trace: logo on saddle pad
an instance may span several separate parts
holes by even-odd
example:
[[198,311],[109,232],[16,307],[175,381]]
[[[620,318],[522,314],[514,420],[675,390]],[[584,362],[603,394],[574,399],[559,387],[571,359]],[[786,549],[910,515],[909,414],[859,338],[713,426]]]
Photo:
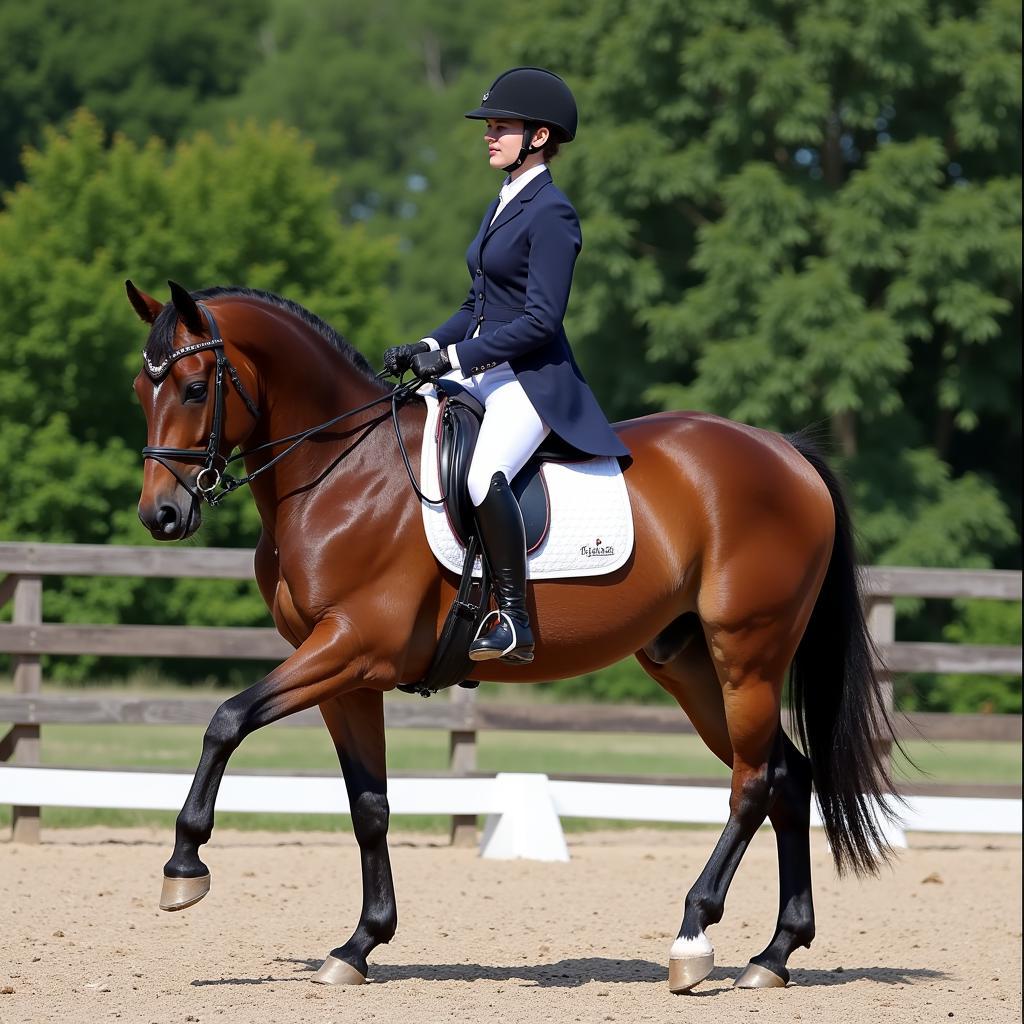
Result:
[[583,544],[580,548],[580,554],[586,557],[606,557],[615,555],[615,549],[614,545],[603,545],[601,538],[597,538],[594,545]]

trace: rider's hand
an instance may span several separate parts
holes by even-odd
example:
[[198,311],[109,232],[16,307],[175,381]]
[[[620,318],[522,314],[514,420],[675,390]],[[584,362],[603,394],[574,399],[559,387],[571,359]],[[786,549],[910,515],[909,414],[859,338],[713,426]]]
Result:
[[385,367],[389,374],[397,377],[409,369],[414,355],[430,352],[430,345],[422,341],[415,343],[390,347],[385,351],[383,359]]
[[434,380],[451,370],[451,364],[445,349],[438,349],[415,355],[412,359],[410,366],[415,376],[421,380]]

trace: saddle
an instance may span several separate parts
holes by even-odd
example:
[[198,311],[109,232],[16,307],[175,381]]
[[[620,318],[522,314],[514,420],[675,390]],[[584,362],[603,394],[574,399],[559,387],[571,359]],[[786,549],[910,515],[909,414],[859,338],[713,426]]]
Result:
[[[429,669],[421,683],[399,685],[398,690],[427,696],[456,684],[471,688],[480,684],[467,678],[474,665],[468,658],[468,648],[490,603],[490,588],[486,564],[474,596],[473,566],[480,549],[475,533],[473,507],[468,493],[467,480],[484,413],[482,404],[453,381],[438,380],[436,384],[440,406],[437,429],[439,483],[447,517],[453,533],[465,550],[460,587],[444,625]],[[546,441],[510,484],[523,516],[528,554],[537,549],[544,541],[550,525],[550,501],[541,468],[548,461],[578,461],[582,456],[557,438],[551,445]]]
[[[449,523],[456,538],[465,548],[474,532],[473,507],[468,493],[467,478],[485,409],[479,401],[453,382],[441,380],[436,383],[440,401],[440,414],[438,419],[439,481]],[[544,463],[550,461],[576,461],[583,456],[557,438],[550,445],[547,439],[526,465],[509,484],[519,504],[525,527],[527,554],[534,552],[546,538],[550,524],[550,502],[546,484],[541,470]]]

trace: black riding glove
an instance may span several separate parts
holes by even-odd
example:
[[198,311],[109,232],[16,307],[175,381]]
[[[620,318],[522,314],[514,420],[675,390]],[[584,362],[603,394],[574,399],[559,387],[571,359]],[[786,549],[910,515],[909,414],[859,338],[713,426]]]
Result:
[[421,380],[434,380],[451,370],[451,364],[446,351],[444,348],[416,355],[412,358],[410,366],[415,376]]
[[414,356],[430,351],[430,345],[422,340],[421,342],[390,347],[385,351],[383,359],[385,367],[389,374],[397,377],[409,369]]

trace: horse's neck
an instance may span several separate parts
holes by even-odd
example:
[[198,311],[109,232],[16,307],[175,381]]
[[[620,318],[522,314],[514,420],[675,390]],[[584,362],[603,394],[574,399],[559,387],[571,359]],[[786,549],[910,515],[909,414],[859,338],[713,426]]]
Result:
[[357,407],[385,394],[385,389],[358,370],[345,355],[333,348],[303,324],[304,331],[275,345],[263,345],[254,351],[254,361],[262,381],[263,408],[260,429],[270,440],[327,420],[343,412]]
[[[345,357],[303,323],[292,338],[273,337],[248,342],[246,354],[260,379],[261,418],[245,447],[250,448],[301,432],[386,395],[385,389],[368,378]],[[332,479],[345,472],[347,458],[337,459],[368,424],[387,410],[387,403],[381,403],[344,419],[315,438],[302,443],[254,481],[252,488],[265,529],[276,535],[276,521],[281,502],[287,495],[299,500],[321,484],[309,486],[329,472]],[[285,450],[287,443],[246,458],[246,473],[252,473]]]

